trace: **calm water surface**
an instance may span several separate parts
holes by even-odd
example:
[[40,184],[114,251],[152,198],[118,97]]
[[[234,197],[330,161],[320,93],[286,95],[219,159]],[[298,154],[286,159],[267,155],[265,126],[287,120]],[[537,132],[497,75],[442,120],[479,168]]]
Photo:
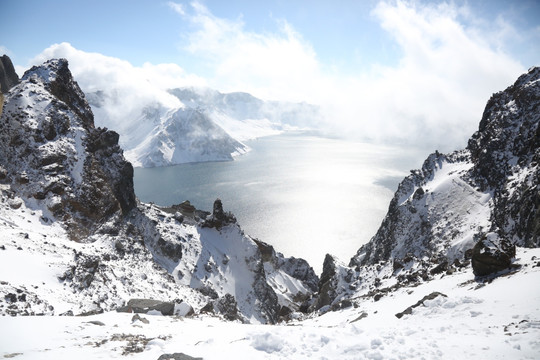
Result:
[[135,168],[135,191],[140,200],[166,206],[188,200],[197,208],[211,211],[214,200],[218,198],[222,199],[225,210],[233,212],[246,233],[270,244],[285,255],[306,258],[319,274],[325,254],[331,253],[347,263],[359,247],[373,236],[381,223],[398,183],[411,169],[420,167],[424,155],[418,149],[407,149],[326,138],[303,134],[284,134],[251,141],[247,143],[252,149],[248,154],[238,157],[235,161],[187,164],[158,168]]

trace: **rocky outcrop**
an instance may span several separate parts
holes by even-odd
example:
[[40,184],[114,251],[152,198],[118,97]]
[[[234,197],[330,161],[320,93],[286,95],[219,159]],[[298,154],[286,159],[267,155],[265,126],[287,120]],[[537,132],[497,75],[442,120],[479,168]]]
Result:
[[450,263],[463,258],[467,250],[472,249],[478,239],[489,233],[494,233],[513,244],[531,247],[540,246],[540,177],[539,164],[540,156],[540,68],[532,68],[507,89],[492,96],[485,109],[478,130],[469,140],[467,149],[448,154],[433,153],[427,158],[420,170],[415,170],[401,182],[390,204],[388,212],[375,236],[366,245],[362,246],[351,260],[349,266],[358,267],[392,259],[398,261],[408,256],[419,258],[440,259],[444,257]]
[[202,225],[203,227],[207,227],[219,229],[226,225],[236,223],[236,219],[234,215],[230,212],[224,212],[222,202],[219,198],[214,201],[212,215],[206,218]]
[[413,309],[419,307],[419,306],[423,306],[425,301],[433,300],[439,296],[446,297],[448,296],[444,294],[439,292],[433,292],[428,295],[424,296],[423,298],[413,305],[409,306],[408,308],[401,312],[394,315],[399,319],[400,319],[405,315],[410,315],[413,313]]
[[540,67],[530,68],[528,73],[523,75],[511,86],[504,91],[494,94],[489,100],[483,114],[478,130],[469,141],[468,145],[474,165],[470,175],[481,189],[494,192],[493,226],[501,236],[520,246],[533,247],[540,247],[540,171],[539,167],[540,159]]
[[7,55],[0,56],[0,93],[6,93],[14,86],[19,82],[19,78],[10,59]]
[[5,169],[14,189],[25,198],[33,199],[53,217],[64,222],[73,240],[84,241],[104,223],[116,215],[125,215],[136,206],[133,184],[133,167],[123,158],[122,151],[118,145],[118,135],[111,131],[94,127],[92,112],[77,84],[72,77],[65,59],[49,61],[26,72],[18,85],[12,89],[7,96],[0,124],[0,149],[3,155],[0,165]]
[[338,300],[349,292],[349,283],[351,282],[353,273],[351,269],[349,269],[336,258],[328,253],[325,257],[323,265],[323,269],[318,286],[318,295],[313,310],[318,310],[326,306],[334,305]]

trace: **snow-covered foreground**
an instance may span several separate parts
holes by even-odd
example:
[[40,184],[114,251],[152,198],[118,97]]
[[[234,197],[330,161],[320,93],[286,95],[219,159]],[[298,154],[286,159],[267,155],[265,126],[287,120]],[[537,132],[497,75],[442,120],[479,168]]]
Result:
[[[537,359],[540,354],[540,277],[540,249],[525,249],[519,248],[516,262],[522,265],[521,269],[485,282],[476,281],[469,267],[452,275],[445,275],[415,287],[398,289],[377,301],[368,296],[359,306],[324,314],[300,321],[277,325],[249,325],[224,321],[205,315],[189,318],[141,315],[142,320],[133,320],[133,314],[111,312],[87,317],[42,316],[38,317],[0,317],[0,356],[21,359],[81,359],[112,358],[157,359],[163,354],[182,353],[206,359],[463,359]],[[395,315],[435,292],[444,294],[424,302],[399,320]]]

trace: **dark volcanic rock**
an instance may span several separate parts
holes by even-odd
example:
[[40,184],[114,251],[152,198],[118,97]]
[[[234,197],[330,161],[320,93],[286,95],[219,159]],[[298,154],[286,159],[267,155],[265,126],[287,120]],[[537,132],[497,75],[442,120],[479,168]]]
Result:
[[241,315],[238,310],[236,299],[230,294],[225,294],[224,296],[218,299],[215,303],[215,307],[219,313],[223,315],[226,319],[230,321],[239,320],[243,320]]
[[132,299],[128,301],[128,305],[117,309],[118,312],[141,313],[147,313],[151,311],[159,311],[163,315],[173,315],[175,306],[173,302],[166,302],[157,300],[147,299]]
[[402,312],[395,314],[395,316],[399,319],[403,317],[404,315],[408,315],[412,314],[413,309],[422,305],[424,305],[425,300],[433,300],[439,296],[446,297],[448,296],[444,294],[439,292],[433,292],[428,295],[424,296],[423,298],[413,305],[409,307]]
[[332,304],[338,294],[337,289],[336,289],[338,280],[336,276],[339,274],[337,267],[337,259],[328,253],[325,257],[323,265],[323,269],[318,286],[319,290],[318,297],[317,301],[315,305],[315,311],[321,308],[324,306]]
[[94,127],[93,114],[81,90],[72,77],[65,59],[48,61],[27,71],[18,85],[12,88],[6,96],[4,110],[0,124],[0,165],[6,172],[6,178],[13,179],[12,186],[21,198],[34,198],[49,209],[56,219],[63,221],[72,239],[85,242],[101,225],[118,215],[125,215],[137,206],[133,186],[133,167],[124,159],[122,151],[118,144],[118,133]]
[[229,224],[236,223],[236,219],[231,212],[224,212],[222,202],[220,199],[216,199],[213,205],[213,211],[212,215],[206,218],[202,225],[204,227],[211,227],[215,228],[219,230],[224,226]]
[[493,222],[500,230],[502,236],[508,239],[515,239],[516,244],[528,247],[540,247],[540,172],[538,166],[540,162],[540,67],[530,68],[528,73],[520,76],[516,82],[504,91],[494,94],[489,100],[484,111],[478,130],[469,141],[468,146],[474,163],[473,174],[476,181],[481,188],[494,191],[496,205],[493,211]]
[[504,239],[499,238],[496,234],[492,233],[479,240],[473,248],[472,257],[472,265],[473,271],[476,276],[484,276],[510,268],[512,260],[515,256],[516,250],[515,245]]
[[160,360],[201,360],[204,358],[196,357],[192,357],[183,353],[174,353],[172,354],[163,354],[157,359]]
[[19,82],[19,78],[10,59],[7,55],[0,56],[0,93],[6,93],[14,86]]

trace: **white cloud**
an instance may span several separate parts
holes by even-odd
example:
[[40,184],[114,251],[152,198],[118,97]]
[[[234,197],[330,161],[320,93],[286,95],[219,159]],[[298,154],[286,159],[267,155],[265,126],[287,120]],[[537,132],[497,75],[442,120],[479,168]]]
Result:
[[[216,17],[201,3],[195,2],[190,5],[194,13],[186,14],[186,18],[191,22],[195,30],[187,36],[186,50],[191,54],[204,60],[212,74],[209,80],[215,86],[224,91],[247,91],[264,98],[305,100],[310,95],[305,93],[306,87],[305,79],[310,78],[317,80],[321,78],[319,66],[314,50],[285,20],[278,21],[278,31],[274,33],[258,33],[247,31],[241,19],[235,20],[229,20]],[[287,91],[283,93],[285,87]]]
[[484,106],[491,94],[508,86],[526,69],[504,51],[505,44],[519,33],[501,17],[488,27],[481,25],[486,21],[475,17],[470,8],[449,3],[391,2],[380,1],[371,14],[400,48],[400,57],[394,66],[373,65],[370,70],[351,75],[321,63],[311,45],[286,20],[277,21],[277,31],[260,33],[247,30],[241,18],[233,20],[215,17],[203,4],[194,1],[188,9],[172,2],[168,5],[192,24],[193,30],[186,35],[186,51],[211,71],[205,79],[187,73],[176,64],[133,66],[126,61],[98,54],[80,51],[65,43],[51,46],[35,59],[34,63],[53,57],[66,57],[77,80],[85,91],[114,89],[118,100],[117,113],[108,117],[124,115],[126,111],[139,111],[141,105],[153,101],[168,104],[176,102],[164,90],[168,88],[191,85],[200,86],[208,85],[222,91],[245,91],[265,99],[307,101],[321,105],[325,111],[327,130],[352,137],[423,145],[432,150],[449,151],[466,145],[466,140],[477,128]]
[[[422,5],[399,1],[391,4],[381,1],[372,13],[380,22],[382,27],[394,38],[401,48],[402,56],[397,67],[381,67],[371,74],[358,90],[364,97],[358,99],[366,105],[367,115],[372,119],[377,119],[380,125],[373,129],[374,134],[414,142],[427,143],[447,151],[459,145],[464,146],[466,140],[476,129],[486,102],[491,94],[507,87],[525,70],[521,64],[497,48],[493,48],[487,40],[490,34],[482,35],[479,30],[466,28],[459,20],[461,14],[469,14],[471,10],[444,3],[436,5]],[[506,33],[509,26],[505,23]]]
[[185,10],[183,5],[181,4],[176,3],[172,2],[167,2],[168,6],[176,12],[181,15],[185,15]]
[[354,74],[340,74],[339,70],[329,68],[320,62],[312,46],[286,21],[277,22],[278,31],[271,33],[257,33],[246,30],[242,19],[230,20],[216,17],[203,5],[197,2],[191,4],[192,13],[183,10],[183,15],[196,29],[188,35],[186,49],[213,70],[208,80],[211,85],[225,91],[238,90],[247,91],[264,98],[314,102],[323,105],[327,111],[328,127],[338,133],[387,141],[398,141],[411,144],[421,144],[444,151],[465,146],[465,141],[476,129],[486,102],[491,94],[508,86],[525,70],[521,64],[503,52],[504,42],[518,35],[511,25],[500,18],[486,31],[485,27],[463,26],[464,22],[475,24],[473,11],[465,6],[458,7],[452,3],[426,4],[402,1],[389,2],[381,1],[374,9],[372,15],[399,46],[402,54],[396,66],[383,66],[374,64],[369,72]]

